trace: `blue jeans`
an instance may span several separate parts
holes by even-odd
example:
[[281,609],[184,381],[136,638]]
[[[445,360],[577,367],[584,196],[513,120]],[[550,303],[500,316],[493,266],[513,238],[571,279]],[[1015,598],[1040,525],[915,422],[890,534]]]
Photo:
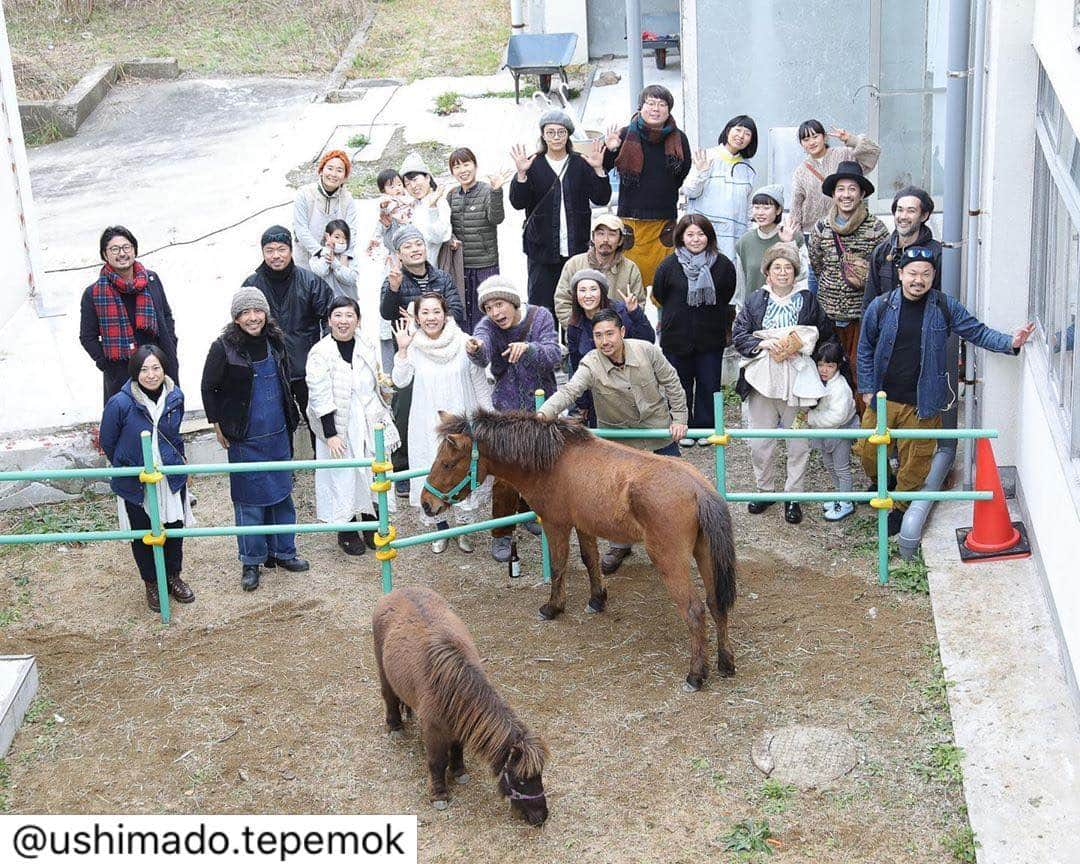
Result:
[[[658,449],[653,451],[657,455],[670,456],[678,458],[682,458],[680,448],[677,441],[671,441],[666,445]],[[632,548],[632,544],[626,544],[609,541],[609,549],[628,549]]]
[[665,356],[677,372],[685,394],[689,416],[689,426],[693,428],[714,428],[713,394],[721,389],[721,381],[723,361],[723,350],[712,352],[698,352],[686,355],[676,355],[665,352]]
[[[239,558],[244,565],[263,564],[269,556],[281,560],[291,560],[297,557],[297,552],[294,533],[263,534],[238,535]],[[281,501],[269,506],[250,505],[234,503],[235,522],[237,526],[296,524],[296,513],[292,497],[290,494]]]

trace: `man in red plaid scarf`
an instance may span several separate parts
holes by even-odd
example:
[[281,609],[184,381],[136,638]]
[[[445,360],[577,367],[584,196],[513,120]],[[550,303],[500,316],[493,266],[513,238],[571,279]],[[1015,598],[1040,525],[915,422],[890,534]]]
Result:
[[99,246],[100,256],[105,263],[96,282],[85,289],[81,302],[80,343],[103,374],[105,403],[118,392],[128,379],[128,360],[141,345],[154,344],[161,348],[166,358],[165,372],[178,385],[177,339],[173,317],[159,277],[137,261],[138,247],[136,237],[124,226],[110,226],[103,231]]

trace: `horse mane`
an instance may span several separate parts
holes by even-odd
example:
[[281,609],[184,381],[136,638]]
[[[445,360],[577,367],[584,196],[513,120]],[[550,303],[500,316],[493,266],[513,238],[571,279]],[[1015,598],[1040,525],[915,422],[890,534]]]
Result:
[[531,777],[541,774],[546,754],[546,745],[514,713],[501,698],[481,668],[468,661],[450,634],[441,633],[433,636],[428,645],[428,658],[430,665],[430,687],[455,738],[467,744],[489,763],[494,774],[500,773],[515,745],[523,752],[516,769],[520,776]]
[[468,436],[484,448],[492,459],[530,471],[545,472],[550,470],[566,446],[592,440],[592,433],[578,420],[559,418],[552,420],[538,418],[534,412],[520,410],[499,412],[477,409],[471,418],[455,414],[437,427],[438,435],[445,436],[458,434]]

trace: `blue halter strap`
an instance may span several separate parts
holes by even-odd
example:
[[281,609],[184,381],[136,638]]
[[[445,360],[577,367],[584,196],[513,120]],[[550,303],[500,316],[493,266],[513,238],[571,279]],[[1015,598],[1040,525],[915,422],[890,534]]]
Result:
[[[446,503],[452,505],[458,504],[469,494],[475,491],[478,487],[477,477],[479,456],[477,446],[474,439],[472,445],[469,470],[465,477],[451,489],[446,492],[437,489],[425,478],[424,488],[437,498]],[[464,495],[458,496],[468,486],[468,492]]]

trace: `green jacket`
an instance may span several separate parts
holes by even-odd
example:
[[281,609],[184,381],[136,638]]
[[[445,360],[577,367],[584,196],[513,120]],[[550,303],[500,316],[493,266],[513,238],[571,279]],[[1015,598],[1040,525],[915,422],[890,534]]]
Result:
[[460,188],[454,189],[448,196],[453,234],[462,244],[464,268],[474,269],[498,266],[499,261],[497,239],[497,226],[504,221],[504,198],[502,188],[493,191],[487,182],[478,181],[468,192],[462,192]]

